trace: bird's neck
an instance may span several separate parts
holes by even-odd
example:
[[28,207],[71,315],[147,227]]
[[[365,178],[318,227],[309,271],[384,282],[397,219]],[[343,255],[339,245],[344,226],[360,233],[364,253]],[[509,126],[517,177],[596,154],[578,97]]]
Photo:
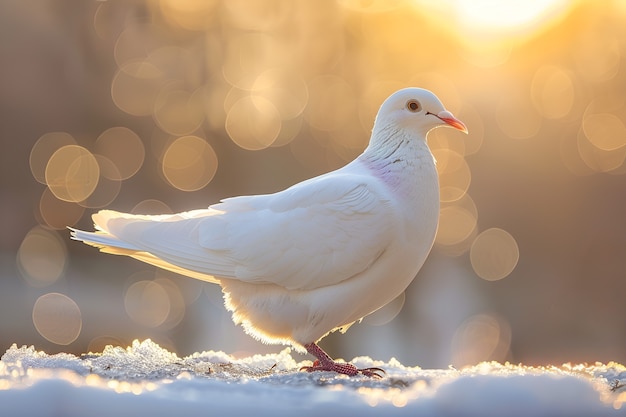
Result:
[[[373,139],[364,153],[360,155],[359,159],[371,172],[382,180],[393,190],[397,191],[406,196],[411,196],[415,193],[433,192],[438,193],[438,181],[434,158],[428,147],[424,138],[416,137],[414,133],[400,128],[385,126],[375,128],[372,135]],[[423,187],[429,187],[429,190],[416,189],[416,180]]]

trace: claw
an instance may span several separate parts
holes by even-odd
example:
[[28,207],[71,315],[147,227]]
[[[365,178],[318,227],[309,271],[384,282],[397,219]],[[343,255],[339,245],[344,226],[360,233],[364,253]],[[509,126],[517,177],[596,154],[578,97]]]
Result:
[[359,373],[369,377],[373,377],[377,378],[382,379],[386,373],[387,372],[383,369],[376,367],[372,367],[370,368],[358,369]]

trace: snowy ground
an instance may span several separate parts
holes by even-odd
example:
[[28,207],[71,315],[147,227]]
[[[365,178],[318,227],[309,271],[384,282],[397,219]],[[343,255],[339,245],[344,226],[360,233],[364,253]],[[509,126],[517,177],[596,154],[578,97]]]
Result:
[[339,415],[486,416],[585,416],[626,415],[626,367],[615,363],[537,368],[491,363],[483,363],[467,369],[424,370],[417,367],[407,367],[394,360],[385,363],[357,357],[353,362],[359,367],[378,366],[388,371],[384,379],[379,380],[362,377],[352,378],[325,373],[306,373],[298,370],[309,361],[297,363],[287,349],[278,354],[235,359],[221,352],[202,352],[181,359],[147,339],[143,342],[135,341],[130,348],[108,347],[101,353],[76,356],[68,354],[48,355],[33,348],[12,346],[2,357],[0,364],[0,416],[115,416],[128,415],[165,416],[218,416],[235,415],[276,416]]

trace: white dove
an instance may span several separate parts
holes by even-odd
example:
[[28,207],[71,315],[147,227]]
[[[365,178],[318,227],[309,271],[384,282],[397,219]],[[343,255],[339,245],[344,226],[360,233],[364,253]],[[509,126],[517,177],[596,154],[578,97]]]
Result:
[[247,333],[263,342],[289,344],[301,353],[305,350],[318,359],[306,371],[332,371],[348,375],[380,376],[378,368],[358,369],[350,363],[336,363],[316,343],[333,330],[346,330],[350,325],[390,302],[404,291],[422,267],[433,244],[438,224],[439,208],[439,188],[435,160],[426,143],[427,132],[439,126],[450,126],[467,133],[465,125],[444,108],[439,99],[430,90],[407,88],[396,92],[383,103],[376,117],[369,145],[361,155],[341,169],[301,182],[277,193],[229,198],[205,209],[166,215],[137,215],[104,210],[93,215],[96,233],[71,229],[72,238],[96,247],[107,253],[130,256],[146,263],[197,279],[218,284],[222,287],[226,306],[236,324],[242,324]]

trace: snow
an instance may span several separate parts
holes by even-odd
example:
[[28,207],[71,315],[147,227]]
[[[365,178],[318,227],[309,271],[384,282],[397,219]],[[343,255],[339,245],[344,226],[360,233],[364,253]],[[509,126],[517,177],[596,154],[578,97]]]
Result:
[[65,353],[50,355],[30,347],[11,346],[0,359],[0,416],[106,416],[129,415],[164,416],[254,415],[259,416],[357,415],[484,416],[593,416],[626,415],[626,387],[626,368],[618,363],[535,367],[490,362],[459,370],[453,369],[430,370],[405,366],[393,359],[386,363],[365,357],[354,358],[353,363],[359,367],[382,367],[387,373],[384,378],[350,377],[321,372],[311,373],[299,371],[300,366],[310,365],[310,361],[296,362],[289,349],[275,354],[236,359],[222,352],[204,352],[181,358],[146,339],[127,348],[107,346],[102,353],[88,353],[79,357]]

